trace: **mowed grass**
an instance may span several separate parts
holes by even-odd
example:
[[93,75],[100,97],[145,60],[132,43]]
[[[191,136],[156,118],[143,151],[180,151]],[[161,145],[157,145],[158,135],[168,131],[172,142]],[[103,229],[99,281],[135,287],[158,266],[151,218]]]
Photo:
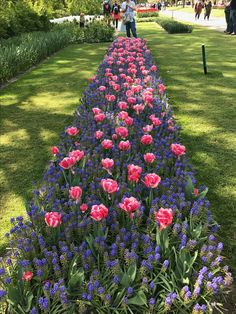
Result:
[[[178,7],[168,7],[167,10],[176,11],[187,13],[194,15],[194,8],[193,8],[190,6],[188,6],[184,8],[180,6]],[[223,18],[225,17],[224,9],[214,8],[212,8],[210,17]],[[203,17],[204,15],[204,10],[203,8],[201,16]]]
[[[195,26],[192,34],[182,34],[174,35],[168,34],[155,23],[138,24],[138,35],[147,39],[148,45],[160,69],[160,73],[167,87],[168,96],[178,122],[182,126],[181,137],[181,143],[186,146],[188,156],[196,171],[196,176],[199,185],[205,185],[209,187],[208,197],[210,201],[214,217],[221,226],[220,231],[220,239],[225,243],[225,252],[231,266],[236,270],[236,138],[236,40],[218,32]],[[201,55],[201,46],[204,42],[206,46],[209,75],[203,75]]]
[[103,58],[109,43],[103,44],[91,44],[73,45],[64,49],[53,56],[35,69],[1,91],[0,96],[1,112],[0,116],[1,120],[1,163],[0,184],[1,188],[0,209],[0,248],[3,248],[5,243],[3,236],[10,229],[9,218],[15,216],[25,214],[25,202],[30,199],[32,190],[32,180],[38,185],[42,180],[44,170],[52,156],[50,152],[50,146],[58,144],[60,134],[64,129],[65,125],[72,121],[72,115],[79,103],[88,82],[88,78],[94,75],[99,65]]

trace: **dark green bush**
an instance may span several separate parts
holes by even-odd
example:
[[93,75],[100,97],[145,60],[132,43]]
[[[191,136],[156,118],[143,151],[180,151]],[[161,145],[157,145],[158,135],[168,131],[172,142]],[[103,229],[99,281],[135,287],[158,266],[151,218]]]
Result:
[[48,31],[50,28],[50,22],[48,18],[45,14],[39,15],[30,7],[24,2],[18,0],[14,3],[10,2],[0,2],[0,38],[6,39],[10,37],[19,35],[19,34],[28,32],[37,31]]
[[157,18],[157,23],[169,33],[171,34],[178,33],[191,33],[193,29],[194,28],[190,25],[182,23],[179,22],[169,18],[164,18],[161,17]]
[[139,23],[146,22],[156,22],[156,17],[147,17],[145,18],[138,18],[135,20]]
[[151,12],[138,12],[137,17],[140,18],[145,18],[154,17],[158,17],[159,15],[159,13],[155,11]]
[[105,42],[112,41],[114,38],[114,28],[111,27],[106,24],[105,22],[101,21],[92,21],[86,29],[85,27],[85,41],[90,43],[95,42]]

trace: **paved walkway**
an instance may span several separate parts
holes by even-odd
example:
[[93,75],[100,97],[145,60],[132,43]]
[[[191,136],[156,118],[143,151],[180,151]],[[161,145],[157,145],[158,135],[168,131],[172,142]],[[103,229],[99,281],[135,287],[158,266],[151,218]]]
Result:
[[204,20],[204,12],[202,13],[200,18],[199,20],[195,20],[194,13],[190,14],[189,13],[172,10],[167,10],[165,11],[160,11],[160,15],[164,15],[169,17],[173,17],[176,20],[187,22],[198,25],[206,27],[212,29],[222,32],[226,29],[226,23],[224,18],[222,18],[210,17],[209,22],[208,20]]

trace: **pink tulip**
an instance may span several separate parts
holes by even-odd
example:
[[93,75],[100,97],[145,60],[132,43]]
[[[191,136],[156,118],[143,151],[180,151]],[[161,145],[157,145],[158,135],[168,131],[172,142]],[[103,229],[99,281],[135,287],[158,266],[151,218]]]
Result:
[[71,127],[66,129],[66,133],[71,136],[76,136],[79,132],[77,128],[75,127]]
[[62,220],[62,215],[60,213],[56,212],[47,212],[45,215],[45,221],[48,226],[53,228],[57,227],[61,224]]
[[97,221],[99,221],[107,217],[108,215],[108,210],[106,206],[102,204],[98,205],[93,205],[91,211],[90,216],[91,214],[91,218]]
[[78,201],[81,197],[82,193],[82,189],[78,186],[74,186],[70,188],[69,193],[70,196],[73,200]]
[[171,149],[172,153],[176,156],[180,156],[184,154],[185,154],[186,149],[185,146],[178,144],[173,144],[175,143],[171,144]]
[[149,173],[151,174],[147,174],[144,178],[144,181],[143,181],[146,186],[146,187],[151,188],[156,188],[159,184],[161,180],[161,179],[158,175],[154,173]]
[[155,218],[160,224],[160,230],[164,229],[169,226],[172,222],[173,218],[173,212],[171,208],[160,208],[155,214]]
[[105,192],[110,193],[108,194],[112,194],[118,191],[119,187],[117,182],[115,180],[109,179],[102,179],[101,182],[101,186]]

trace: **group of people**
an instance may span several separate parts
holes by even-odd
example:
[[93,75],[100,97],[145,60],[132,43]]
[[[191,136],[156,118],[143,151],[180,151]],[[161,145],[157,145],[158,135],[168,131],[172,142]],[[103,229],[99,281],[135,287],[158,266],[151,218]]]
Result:
[[104,17],[107,21],[107,22],[110,26],[111,20],[113,20],[113,24],[117,30],[118,28],[118,24],[119,20],[122,20],[121,30],[124,29],[126,30],[127,37],[131,37],[131,32],[133,36],[137,38],[136,26],[135,17],[136,6],[134,1],[132,0],[125,0],[121,5],[121,6],[116,2],[112,5],[109,0],[105,0],[103,4],[103,11]]
[[[236,35],[236,0],[231,0],[225,3],[225,11],[224,9],[227,27],[225,31],[224,32],[228,34],[235,35]],[[199,19],[202,11],[204,8],[204,19],[209,19],[211,13],[212,7],[212,2],[207,0],[198,0],[195,4],[194,8],[195,12],[195,19]]]
[[213,2],[209,1],[200,0],[196,2],[194,7],[195,13],[195,19],[199,19],[202,11],[204,8],[204,19],[208,19],[209,20],[212,8],[212,3]]
[[225,17],[227,26],[225,31],[223,31],[227,34],[236,35],[236,0],[231,0],[225,4]]

